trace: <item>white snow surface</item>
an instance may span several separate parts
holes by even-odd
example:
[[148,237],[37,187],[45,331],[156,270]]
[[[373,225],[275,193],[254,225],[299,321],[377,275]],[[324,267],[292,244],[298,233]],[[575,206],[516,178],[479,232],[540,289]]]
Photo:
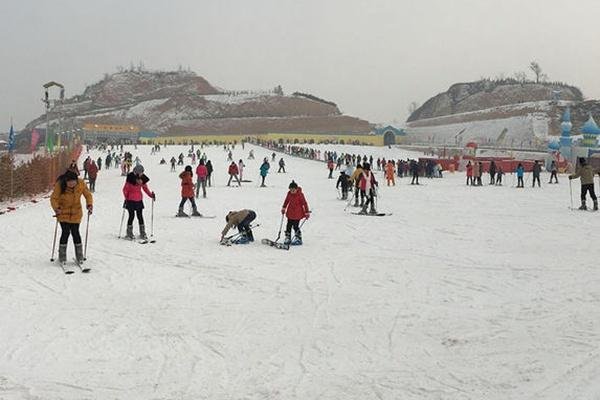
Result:
[[[463,173],[410,186],[406,177],[392,187],[381,186],[378,209],[394,215],[383,217],[356,216],[346,212],[323,163],[284,156],[288,173],[279,175],[273,162],[266,188],[258,188],[258,166],[271,151],[254,147],[256,161],[247,160],[248,149],[237,146],[233,156],[246,162],[245,177],[254,181],[239,188],[226,186],[227,154],[217,146],[203,149],[215,165],[215,186],[208,189],[208,199],[198,199],[200,212],[218,217],[214,219],[174,219],[180,197],[180,180],[158,161],[187,151],[187,147],[169,147],[152,156],[149,145],[132,152],[141,158],[157,198],[154,211],[154,233],[158,243],[142,245],[117,238],[121,216],[123,178],[117,169],[100,170],[89,227],[88,260],[92,273],[66,275],[50,260],[54,222],[48,200],[0,216],[0,399],[11,399],[529,399],[593,399],[600,393],[600,273],[597,268],[598,214],[569,210],[569,184],[563,175],[559,185],[544,184],[541,189],[514,189],[511,175],[505,176],[506,186],[465,187]],[[303,228],[304,245],[283,251],[260,244],[260,238],[276,238],[280,220],[280,208],[292,178],[302,186],[313,214]],[[261,226],[255,230],[257,243],[227,247],[217,244],[227,210],[255,209]],[[151,203],[146,197],[144,217],[150,226]],[[73,244],[69,243],[69,259],[73,258]],[[574,181],[573,192],[579,192],[579,182]],[[85,237],[85,217],[80,230]]]

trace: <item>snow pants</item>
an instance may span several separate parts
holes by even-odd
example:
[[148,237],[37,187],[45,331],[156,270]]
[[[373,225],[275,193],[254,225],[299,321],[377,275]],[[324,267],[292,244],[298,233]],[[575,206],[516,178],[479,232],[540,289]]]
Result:
[[68,239],[70,235],[73,237],[73,241],[76,245],[82,242],[79,230],[79,223],[60,222],[61,227],[61,231],[60,244],[65,245],[68,243]]
[[597,201],[597,197],[594,190],[594,185],[593,183],[591,184],[581,185],[581,198],[582,202],[584,202],[586,198],[587,193],[589,192],[590,196],[591,197],[593,201]]

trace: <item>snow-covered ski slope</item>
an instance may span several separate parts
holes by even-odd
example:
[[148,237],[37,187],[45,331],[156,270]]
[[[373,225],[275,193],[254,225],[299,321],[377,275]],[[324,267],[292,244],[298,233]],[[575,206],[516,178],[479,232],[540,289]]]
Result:
[[[274,162],[265,188],[257,188],[259,163],[270,151],[255,147],[256,161],[246,160],[250,146],[234,149],[235,160],[245,159],[245,178],[254,181],[239,188],[226,186],[226,154],[221,147],[204,148],[216,167],[215,185],[199,203],[200,212],[218,216],[214,219],[175,219],[180,193],[180,181],[169,165],[157,165],[161,156],[168,160],[188,148],[172,146],[152,157],[148,146],[132,153],[141,157],[157,199],[154,219],[156,243],[143,245],[117,239],[121,213],[123,180],[117,169],[100,170],[95,197],[95,211],[90,221],[88,256],[89,274],[64,275],[59,267],[49,262],[54,222],[48,201],[26,207],[0,217],[0,399],[500,399],[593,399],[600,394],[600,275],[597,250],[599,213],[570,211],[568,180],[562,175],[560,185],[545,185],[540,189],[512,189],[512,176],[506,175],[506,187],[465,187],[463,173],[423,182],[427,185],[409,186],[406,178],[380,190],[379,210],[394,215],[376,218],[351,215],[337,195],[324,163],[286,157],[288,174],[277,174]],[[260,238],[275,238],[280,223],[280,207],[292,177],[302,186],[314,214],[304,227],[304,246],[280,250],[260,244]],[[255,244],[226,247],[218,244],[227,210],[251,208],[258,213]],[[146,200],[145,218],[150,225],[150,202]],[[573,184],[574,198],[580,187],[577,180]],[[355,152],[377,150],[354,147]]]

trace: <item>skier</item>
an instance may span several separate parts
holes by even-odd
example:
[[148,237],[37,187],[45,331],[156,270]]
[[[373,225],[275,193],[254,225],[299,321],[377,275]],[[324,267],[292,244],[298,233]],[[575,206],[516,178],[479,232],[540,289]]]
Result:
[[125,198],[124,205],[128,212],[128,216],[126,238],[131,240],[135,239],[133,232],[133,221],[136,216],[138,220],[140,233],[140,239],[146,240],[147,236],[145,230],[143,215],[143,210],[144,208],[142,190],[155,201],[155,193],[150,190],[147,185],[149,179],[144,173],[144,169],[142,165],[134,167],[133,171],[127,174],[126,181],[122,190]]
[[213,168],[212,164],[210,160],[209,159],[206,163],[207,175],[207,182],[209,187],[213,186],[212,185],[212,178]]
[[276,154],[274,151],[272,154],[272,160],[270,161],[274,162],[276,158]]
[[[284,244],[302,245],[302,234],[299,226],[300,220],[309,218],[310,214],[309,208],[306,200],[301,188],[300,188],[294,180],[289,184],[289,190],[282,206],[281,213],[286,215],[287,219]],[[293,244],[291,238],[291,231],[293,227],[295,234],[295,239]]]
[[196,189],[196,198],[198,198],[199,194],[199,190],[201,186],[203,193],[203,198],[206,198],[206,183],[208,172],[203,159],[200,159],[199,164],[196,169],[197,180]]
[[235,176],[235,180],[238,182],[238,186],[242,186],[240,180],[238,176],[239,172],[239,170],[235,162],[233,160],[229,166],[228,171],[229,176],[230,176],[228,181],[227,186],[230,186],[231,182],[231,181]]
[[333,179],[333,177],[332,175],[334,170],[334,166],[335,166],[332,158],[329,158],[327,162],[327,167],[329,170],[328,180],[329,179]]
[[176,162],[177,162],[174,156],[170,159],[171,168],[170,171],[173,172],[175,172],[176,168]]
[[189,200],[192,205],[192,216],[203,216],[197,211],[197,207],[194,198],[194,191],[193,176],[192,167],[189,165],[187,165],[184,170],[184,171],[180,173],[179,177],[181,180],[181,196],[182,198],[179,207],[177,217],[186,217],[190,216],[183,211],[186,201]]
[[286,173],[285,168],[285,163],[283,157],[279,160],[279,168],[277,172],[279,173],[284,172],[282,173]]
[[387,186],[390,186],[390,182],[394,187],[395,185],[395,177],[394,179],[395,173],[395,166],[394,161],[390,160],[385,164],[385,175],[387,183]]
[[370,169],[370,164],[366,163],[363,167],[363,171],[360,178],[360,187],[361,191],[364,195],[366,197],[366,201],[361,209],[360,214],[367,214],[367,208],[370,204],[369,214],[375,214],[377,213],[375,208],[374,199],[376,196],[375,192],[375,188],[378,184],[373,174]]
[[342,195],[341,199],[343,200],[347,200],[348,195],[348,191],[350,184],[349,178],[346,174],[345,171],[341,171],[338,180],[336,184],[336,189],[337,189],[341,186]]
[[245,165],[242,160],[241,158],[238,163],[239,177],[239,181],[242,182],[243,180],[243,172]]
[[360,189],[360,178],[363,171],[361,163],[357,163],[356,168],[352,175],[350,179],[354,184],[355,189],[354,194],[354,207],[359,207],[359,193],[360,195],[360,207],[364,206],[364,195]]
[[496,174],[496,178],[495,185],[500,186],[502,186],[502,180],[503,174],[504,176],[503,170],[501,165],[498,165],[497,168]]
[[600,176],[600,171],[592,169],[592,166],[587,163],[585,158],[581,157],[579,159],[579,166],[576,170],[574,174],[569,175],[569,180],[581,178],[581,206],[578,208],[581,210],[587,210],[586,201],[586,196],[588,192],[593,201],[593,210],[596,211],[598,210],[598,204],[596,195],[594,189],[594,176],[597,172]]
[[227,224],[226,225],[221,233],[221,243],[224,243],[225,236],[231,228],[236,227],[240,233],[240,237],[233,243],[238,244],[244,244],[254,241],[253,233],[250,226],[251,222],[256,218],[256,213],[252,210],[244,209],[237,211],[230,211],[225,218]]
[[555,183],[558,184],[557,173],[557,165],[555,161],[553,160],[551,163],[550,169],[551,173],[549,184],[551,184],[553,183],[552,181],[554,177],[555,180],[554,184]]
[[489,169],[490,181],[490,185],[494,185],[495,184],[496,166],[495,162],[492,160],[490,163]]
[[536,180],[538,184],[538,187],[541,187],[540,181],[541,165],[537,160],[534,161],[533,172],[532,170],[533,176],[532,187],[535,187]]
[[68,168],[68,170],[74,172],[78,177],[80,174],[80,173],[79,169],[75,160],[74,161],[73,159]]
[[89,188],[92,193],[96,192],[95,191],[95,184],[97,177],[98,172],[98,168],[94,161],[92,160],[91,160],[87,167],[87,171],[89,180]]
[[248,159],[255,159],[253,150],[250,150],[249,152]]
[[523,175],[524,177],[524,168],[522,164],[520,163],[519,163],[516,169],[517,181],[517,188],[524,188]]
[[80,200],[82,195],[85,197],[88,214],[92,214],[93,206],[93,198],[84,181],[78,178],[78,174],[68,169],[65,173],[58,178],[53,190],[50,201],[56,217],[61,226],[61,235],[59,243],[59,262],[64,264],[66,261],[66,254],[69,236],[72,235],[75,248],[76,259],[78,263],[82,263],[84,258],[83,251],[82,242],[79,230],[79,226],[83,214]]
[[268,161],[267,157],[265,157],[261,166],[260,167],[260,175],[262,179],[262,181],[260,187],[266,187],[265,183],[265,179],[267,175],[270,168],[270,165]]
[[419,185],[418,178],[419,180],[419,165],[416,160],[414,160],[414,159],[410,161],[410,171],[412,175],[411,185],[415,185],[413,184]]

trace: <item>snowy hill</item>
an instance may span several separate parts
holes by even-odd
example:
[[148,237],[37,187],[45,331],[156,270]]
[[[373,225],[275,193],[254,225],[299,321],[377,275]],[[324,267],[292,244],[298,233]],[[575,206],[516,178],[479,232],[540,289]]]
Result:
[[[324,163],[285,157],[288,174],[277,174],[273,164],[264,189],[257,187],[259,163],[270,151],[250,146],[234,149],[234,158],[246,162],[245,177],[254,181],[239,188],[226,186],[226,153],[219,147],[203,148],[215,166],[215,186],[208,189],[208,198],[198,200],[200,210],[216,219],[174,219],[180,197],[180,179],[158,160],[188,151],[175,145],[150,156],[150,148],[125,148],[140,156],[157,197],[154,213],[155,244],[142,245],[117,238],[121,213],[123,180],[117,169],[99,171],[94,213],[90,220],[88,254],[92,273],[67,275],[49,261],[54,225],[48,200],[0,217],[0,280],[0,398],[5,399],[331,399],[590,399],[600,393],[598,380],[600,274],[593,256],[597,214],[569,211],[569,186],[563,176],[559,185],[545,185],[540,189],[513,189],[511,175],[505,177],[506,186],[465,187],[462,173],[412,186],[404,178],[394,187],[384,186],[382,175],[378,209],[393,214],[387,217],[356,216],[344,211],[345,203],[336,199],[335,180],[328,180]],[[258,213],[255,237],[275,238],[280,224],[280,208],[292,178],[302,186],[313,214],[303,228],[304,246],[282,251],[256,243],[229,247],[217,244],[227,211],[250,207]],[[414,155],[395,148],[351,147],[350,152],[407,158]],[[145,218],[150,225],[151,204],[146,197]],[[253,147],[257,160],[246,160],[249,149]],[[346,152],[348,147],[328,146]]]

